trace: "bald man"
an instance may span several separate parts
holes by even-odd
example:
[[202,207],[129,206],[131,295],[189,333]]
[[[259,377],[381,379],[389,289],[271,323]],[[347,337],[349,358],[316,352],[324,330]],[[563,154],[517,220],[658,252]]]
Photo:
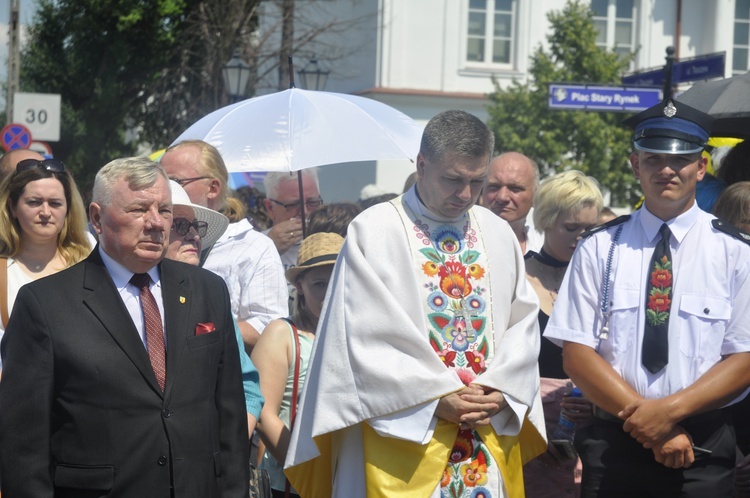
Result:
[[483,191],[482,197],[483,205],[508,222],[517,238],[524,254],[530,250],[538,251],[542,248],[543,235],[534,228],[530,214],[534,194],[539,183],[539,169],[535,162],[526,156],[517,152],[508,152],[499,155],[491,161],[487,183]]
[[0,159],[0,183],[14,172],[17,164],[21,161],[27,159],[32,159],[43,160],[44,158],[42,155],[34,151],[27,149],[14,149],[4,154]]

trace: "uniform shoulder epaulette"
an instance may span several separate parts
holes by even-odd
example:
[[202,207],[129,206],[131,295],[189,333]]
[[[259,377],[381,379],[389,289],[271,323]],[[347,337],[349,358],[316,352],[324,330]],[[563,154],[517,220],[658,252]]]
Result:
[[586,238],[603,230],[605,230],[611,227],[619,225],[629,220],[631,216],[630,214],[620,216],[608,222],[598,226],[592,228],[588,230],[581,235],[582,238]]
[[714,219],[711,223],[715,229],[728,234],[746,243],[746,244],[750,244],[750,234],[744,232],[740,230],[733,225],[723,220],[719,219]]

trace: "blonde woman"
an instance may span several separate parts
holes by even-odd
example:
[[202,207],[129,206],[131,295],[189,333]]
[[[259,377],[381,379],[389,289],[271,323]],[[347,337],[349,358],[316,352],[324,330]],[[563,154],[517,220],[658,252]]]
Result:
[[[600,212],[603,206],[603,200],[597,181],[579,171],[574,170],[557,174],[543,181],[534,196],[534,224],[544,235],[543,245],[539,253],[531,251],[525,255],[527,276],[540,301],[539,323],[542,334],[552,312],[555,300],[567,268],[583,232],[597,225]],[[583,398],[568,397],[573,386],[563,370],[561,348],[542,338],[539,360],[541,387],[547,433],[551,435],[562,410],[570,420],[579,423],[588,420],[591,415],[591,403]],[[550,450],[525,466],[524,473],[527,496],[535,498],[563,496],[566,489],[576,489],[576,497],[580,483],[580,465],[576,458],[565,458],[550,445]]]
[[87,223],[83,201],[72,177],[62,161],[54,159],[24,159],[17,163],[15,171],[0,184],[0,259],[0,277],[4,274],[0,291],[4,297],[0,300],[3,310],[1,337],[19,289],[22,285],[57,272],[84,259],[91,250],[87,233]]

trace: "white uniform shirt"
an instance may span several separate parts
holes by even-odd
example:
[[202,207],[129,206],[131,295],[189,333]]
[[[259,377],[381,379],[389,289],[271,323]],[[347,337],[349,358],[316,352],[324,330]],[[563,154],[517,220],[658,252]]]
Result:
[[288,294],[281,261],[275,246],[270,238],[254,230],[246,219],[235,223],[231,223],[223,235],[214,245],[204,265],[205,268],[221,276],[225,281],[229,290],[233,314],[238,322],[247,321],[260,333],[271,320],[288,315]]
[[593,235],[581,242],[572,259],[544,336],[561,346],[564,340],[598,348],[599,353],[629,385],[645,398],[662,398],[689,386],[721,360],[721,356],[750,350],[750,245],[714,228],[710,221],[716,218],[694,206],[690,210],[667,223],[672,233],[670,240],[673,270],[672,299],[669,322],[669,364],[654,375],[641,364],[647,277],[652,256],[659,237],[658,232],[663,222],[643,207],[625,222],[613,256],[609,291],[610,311],[608,339],[598,340],[602,325],[601,299],[608,254],[617,227],[611,227]]

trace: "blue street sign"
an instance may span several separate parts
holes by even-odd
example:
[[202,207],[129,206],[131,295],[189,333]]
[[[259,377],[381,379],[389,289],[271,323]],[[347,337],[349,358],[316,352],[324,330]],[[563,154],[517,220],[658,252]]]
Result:
[[550,84],[549,91],[548,108],[553,109],[568,109],[621,112],[631,112],[644,110],[661,102],[661,90],[657,88],[627,88],[623,87],[565,84]]
[[[675,62],[673,66],[672,83],[675,84],[724,77],[725,73],[725,62],[726,52],[721,52]],[[650,86],[659,87],[663,86],[664,78],[663,67],[657,68],[638,73],[625,76],[621,79],[623,85],[646,86]]]

